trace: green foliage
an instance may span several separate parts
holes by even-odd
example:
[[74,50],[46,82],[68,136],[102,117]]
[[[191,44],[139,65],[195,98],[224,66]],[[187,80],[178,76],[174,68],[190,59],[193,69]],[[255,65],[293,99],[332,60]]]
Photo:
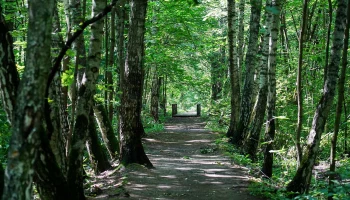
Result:
[[[7,159],[7,155],[11,133],[11,127],[9,123],[7,122],[7,118],[5,112],[1,109],[0,110],[0,164],[5,163]],[[1,105],[0,107],[1,108]]]

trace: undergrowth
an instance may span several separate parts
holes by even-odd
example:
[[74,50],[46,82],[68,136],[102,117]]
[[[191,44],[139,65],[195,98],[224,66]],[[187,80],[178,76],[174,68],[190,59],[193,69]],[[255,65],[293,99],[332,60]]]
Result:
[[[292,198],[288,198],[291,194],[286,191],[286,186],[292,179],[297,169],[296,162],[295,150],[294,146],[287,148],[283,146],[278,150],[271,151],[274,155],[273,176],[270,178],[264,177],[261,170],[263,159],[261,150],[255,163],[247,156],[243,154],[234,146],[228,140],[225,135],[227,131],[227,125],[222,125],[214,119],[209,119],[206,128],[220,133],[220,137],[216,140],[216,144],[220,149],[224,151],[224,154],[231,158],[233,163],[244,166],[248,169],[249,174],[254,178],[248,189],[251,194],[274,200],[294,199],[303,200],[323,200],[327,199],[329,194],[328,189],[328,176],[329,164],[327,161],[323,161],[325,167],[321,170],[316,170],[313,176],[309,193],[296,196]],[[334,182],[334,188],[333,199],[338,200],[350,200],[350,160],[346,157],[338,157],[337,167],[336,170],[337,178]],[[320,152],[319,160],[324,160],[323,154],[324,156],[328,152]]]

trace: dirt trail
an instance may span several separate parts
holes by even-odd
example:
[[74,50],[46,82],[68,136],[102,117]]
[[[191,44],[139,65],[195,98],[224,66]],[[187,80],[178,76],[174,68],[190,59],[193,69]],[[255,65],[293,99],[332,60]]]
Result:
[[136,165],[128,168],[121,174],[127,177],[124,194],[113,195],[110,190],[108,195],[102,195],[93,199],[160,199],[164,200],[171,199],[196,199],[200,200],[209,199],[222,200],[226,199],[239,200],[259,200],[259,198],[249,195],[246,190],[248,185],[249,179],[244,168],[232,165],[229,159],[222,155],[213,144],[216,138],[216,134],[204,129],[205,123],[199,118],[194,117],[192,118],[174,118],[165,124],[165,132],[154,134],[144,139],[144,144],[147,155],[155,167],[155,169],[148,169]]

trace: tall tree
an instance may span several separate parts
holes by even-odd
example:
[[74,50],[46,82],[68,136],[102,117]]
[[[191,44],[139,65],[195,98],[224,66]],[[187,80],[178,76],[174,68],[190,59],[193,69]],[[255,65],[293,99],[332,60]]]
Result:
[[230,124],[228,132],[226,133],[227,137],[232,137],[237,131],[237,127],[239,120],[240,105],[239,107],[240,100],[240,93],[239,74],[239,70],[237,60],[236,36],[236,29],[235,25],[237,20],[237,17],[235,9],[235,0],[227,0],[228,6],[228,35],[229,57],[229,69],[230,73],[231,95],[231,111]]
[[303,111],[303,103],[302,82],[302,73],[303,59],[304,41],[306,34],[305,34],[307,26],[307,20],[308,12],[307,14],[308,8],[308,0],[304,0],[303,3],[303,11],[301,25],[301,30],[299,36],[299,55],[298,62],[297,83],[297,93],[298,113],[298,119],[296,133],[296,139],[297,157],[298,165],[299,167],[302,157],[302,150],[300,142],[301,133],[302,129]]
[[245,66],[246,71],[245,72],[245,78],[244,85],[242,93],[242,98],[240,104],[240,114],[238,126],[238,130],[234,134],[232,138],[233,144],[238,145],[242,145],[243,139],[246,133],[250,119],[252,108],[252,94],[254,82],[254,74],[256,62],[257,47],[258,41],[258,37],[260,26],[260,22],[262,2],[261,0],[251,0],[251,9],[249,39],[248,47],[246,55]]
[[346,74],[346,70],[348,62],[347,60],[348,56],[349,35],[350,21],[350,0],[348,0],[347,11],[347,16],[345,32],[344,37],[344,41],[342,57],[341,69],[339,81],[338,86],[338,95],[336,111],[336,115],[334,125],[334,133],[331,142],[330,164],[329,187],[328,194],[329,192],[328,200],[333,200],[333,194],[335,193],[334,188],[335,171],[336,159],[336,151],[338,136],[339,131],[340,127],[341,116],[344,97],[345,83]]
[[[83,158],[82,153],[84,149],[84,145],[87,140],[88,134],[89,115],[93,105],[93,97],[95,93],[97,80],[101,59],[103,28],[103,21],[99,21],[91,25],[91,34],[88,60],[88,64],[82,77],[79,84],[77,102],[76,119],[73,131],[72,142],[71,148],[69,150],[68,175],[67,173],[68,182],[70,189],[70,195],[75,199],[84,199],[83,182]],[[106,2],[103,0],[93,0],[92,15],[94,16],[103,10]]]
[[267,108],[267,119],[265,133],[265,141],[267,144],[264,150],[264,160],[263,164],[262,171],[267,177],[272,177],[273,161],[273,153],[269,152],[274,149],[273,148],[274,141],[275,137],[276,109],[275,110],[276,104],[276,69],[277,61],[276,63],[277,46],[278,34],[279,28],[278,30],[280,20],[281,0],[272,0],[271,10],[273,15],[271,31],[269,53],[268,76],[268,85]]
[[287,186],[287,190],[295,192],[303,193],[307,192],[310,186],[311,177],[312,173],[312,169],[315,163],[317,154],[319,150],[319,147],[322,133],[323,133],[326,121],[328,117],[329,113],[335,94],[340,61],[341,59],[341,52],[343,44],[345,23],[347,14],[346,10],[347,6],[346,0],[337,0],[337,8],[336,13],[335,26],[333,34],[333,40],[330,63],[329,62],[327,73],[327,77],[324,86],[322,95],[316,109],[312,123],[312,126],[308,138],[308,142],[307,149],[303,158],[301,164],[298,168],[296,173],[292,180]]
[[259,142],[261,129],[265,115],[266,105],[267,101],[268,83],[267,75],[269,58],[269,47],[274,41],[270,40],[273,15],[271,10],[272,4],[271,0],[266,0],[266,10],[265,14],[266,20],[265,26],[264,35],[262,39],[262,55],[260,61],[259,68],[260,66],[259,91],[257,96],[257,100],[254,107],[252,112],[250,129],[248,133],[247,137],[244,142],[244,147],[245,151],[253,160],[256,156],[256,152]]
[[19,75],[16,68],[15,59],[13,51],[13,40],[6,23],[3,14],[1,4],[0,6],[0,64],[0,96],[3,101],[3,107],[6,113],[10,123],[12,123],[13,113],[15,105],[16,99],[16,94],[20,79],[19,80]]
[[153,167],[144,151],[142,144],[141,137],[144,133],[144,129],[141,120],[142,96],[142,88],[144,73],[143,65],[144,49],[144,44],[145,24],[146,16],[147,0],[130,0],[130,14],[129,27],[127,51],[124,68],[122,71],[122,88],[120,115],[120,162],[125,165],[132,163],[138,163],[149,167]]
[[16,106],[13,119],[12,135],[8,157],[8,163],[5,175],[5,183],[3,199],[32,199],[32,186],[34,162],[37,155],[37,149],[40,144],[40,139],[39,135],[42,128],[43,113],[45,97],[46,85],[48,78],[50,62],[50,53],[51,37],[52,21],[54,2],[53,0],[46,1],[40,0],[32,0],[28,2],[29,10],[28,40],[26,58],[26,67],[23,75],[23,79],[20,84],[16,101]]

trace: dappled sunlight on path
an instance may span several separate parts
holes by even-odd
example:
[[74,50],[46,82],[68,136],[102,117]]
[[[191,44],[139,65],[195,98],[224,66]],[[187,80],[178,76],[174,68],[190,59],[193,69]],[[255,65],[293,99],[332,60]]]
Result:
[[220,154],[214,144],[216,134],[204,129],[205,124],[198,118],[173,118],[170,122],[166,124],[165,131],[161,133],[151,135],[150,137],[144,139],[144,143],[146,151],[155,168],[150,170],[142,167],[131,167],[126,169],[127,181],[126,189],[131,197],[123,197],[123,199],[173,199],[259,199],[249,195],[246,190],[249,180],[244,168],[232,165],[229,159]]

